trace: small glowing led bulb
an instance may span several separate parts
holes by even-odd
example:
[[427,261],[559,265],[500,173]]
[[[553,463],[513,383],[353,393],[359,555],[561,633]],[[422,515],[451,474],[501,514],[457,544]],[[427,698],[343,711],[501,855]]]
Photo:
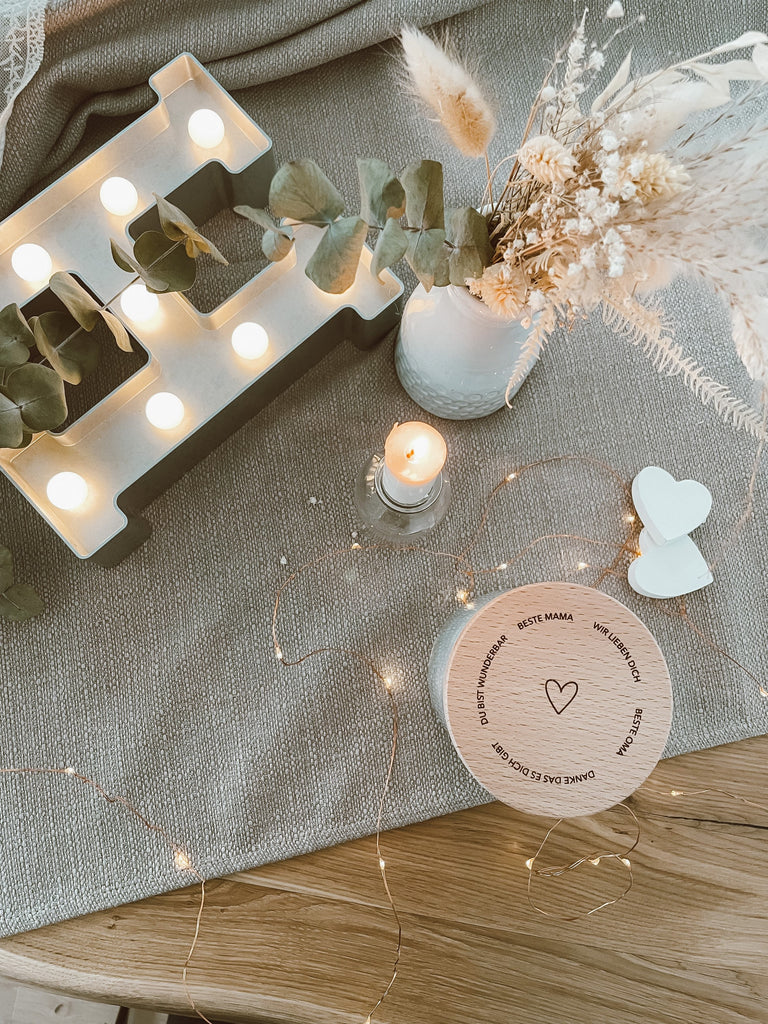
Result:
[[145,408],[145,414],[150,423],[159,429],[166,430],[178,427],[184,418],[184,406],[181,400],[175,394],[168,392],[158,392],[147,401]]
[[236,327],[232,333],[231,341],[232,347],[237,354],[247,360],[255,360],[264,355],[269,345],[269,337],[263,326],[254,322],[243,322]]
[[51,503],[59,509],[68,511],[80,507],[86,500],[88,493],[88,486],[83,477],[73,472],[67,471],[55,474],[48,482],[46,490],[47,496]]
[[135,210],[138,203],[138,192],[132,183],[123,177],[115,176],[107,179],[102,183],[99,194],[101,203],[108,212],[118,216],[127,216]]
[[35,283],[47,281],[51,275],[52,269],[52,260],[47,250],[38,244],[30,243],[25,243],[15,249],[11,257],[12,266],[17,275],[23,280],[30,283]]
[[123,293],[120,300],[121,307],[126,316],[138,323],[142,323],[148,321],[156,314],[159,307],[159,301],[157,295],[148,291],[144,284],[136,283],[129,286]]
[[193,142],[205,149],[212,149],[221,144],[225,134],[225,129],[223,120],[217,113],[209,109],[203,108],[195,111],[190,117],[188,123],[188,132]]

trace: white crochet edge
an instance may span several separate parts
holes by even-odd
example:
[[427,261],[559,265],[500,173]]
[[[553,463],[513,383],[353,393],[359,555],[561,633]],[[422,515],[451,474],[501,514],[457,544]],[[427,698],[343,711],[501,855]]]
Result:
[[2,162],[5,143],[6,127],[12,112],[15,99],[36,73],[43,59],[46,0],[0,0],[0,101],[3,105],[0,111],[0,167]]

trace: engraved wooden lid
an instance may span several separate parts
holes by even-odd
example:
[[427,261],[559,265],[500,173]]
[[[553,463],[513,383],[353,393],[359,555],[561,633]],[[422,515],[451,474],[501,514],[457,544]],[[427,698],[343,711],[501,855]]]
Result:
[[670,728],[672,705],[670,678],[665,659],[652,634],[634,614],[620,602],[592,588],[564,581],[524,586],[502,594],[479,610],[461,632],[448,663],[444,706],[449,730],[459,754],[470,771],[496,798],[520,810],[534,814],[568,817],[595,813],[618,803],[632,793],[651,772],[663,752]]

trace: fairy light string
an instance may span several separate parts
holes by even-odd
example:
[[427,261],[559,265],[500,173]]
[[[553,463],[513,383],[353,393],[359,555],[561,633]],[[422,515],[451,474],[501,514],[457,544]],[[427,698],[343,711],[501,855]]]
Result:
[[[272,619],[272,639],[276,656],[284,667],[292,667],[321,654],[338,654],[352,657],[365,666],[385,687],[391,701],[393,720],[393,737],[386,780],[380,798],[375,838],[376,856],[389,906],[397,927],[397,936],[392,973],[382,994],[364,1021],[369,1024],[395,983],[402,952],[402,928],[400,916],[386,877],[386,865],[381,849],[383,811],[388,797],[397,749],[397,704],[390,680],[369,656],[352,648],[326,645],[287,659],[279,639],[278,623],[281,604],[286,592],[303,573],[354,555],[383,551],[394,553],[418,553],[429,558],[452,561],[464,579],[456,592],[456,601],[468,608],[472,608],[478,578],[505,572],[539,544],[554,540],[569,540],[614,550],[609,565],[597,568],[596,589],[609,576],[622,577],[621,566],[639,555],[638,540],[641,527],[632,503],[631,484],[609,463],[591,456],[566,454],[532,461],[507,472],[491,490],[481,511],[478,523],[465,546],[458,554],[412,545],[400,547],[380,543],[361,545],[357,540],[349,546],[337,549],[299,566],[286,578],[276,594]],[[493,504],[509,485],[519,483],[522,477],[534,470],[566,463],[577,463],[601,470],[617,484],[625,509],[620,520],[626,535],[622,541],[568,533],[548,533],[534,538],[523,547],[490,567],[476,568],[470,558],[488,522]],[[546,833],[534,857],[525,861],[528,872],[528,900],[534,910],[545,916],[555,916],[567,921],[589,916],[624,899],[632,889],[634,876],[629,856],[640,841],[640,824],[634,812],[626,803],[620,805],[632,818],[635,826],[635,838],[628,848],[618,852],[601,852],[560,867],[537,868],[536,863],[562,819],[556,822]],[[544,911],[535,901],[532,894],[533,878],[553,878],[577,870],[587,861],[596,866],[607,860],[618,860],[627,872],[627,884],[618,896],[605,900],[576,917],[565,917]],[[718,645],[691,621],[683,604],[678,614],[695,633],[757,683],[762,697],[768,693],[753,673]],[[574,567],[579,571],[592,567],[590,563],[579,560]],[[755,482],[750,485],[750,502]]]
[[[609,576],[622,578],[622,564],[637,556],[637,542],[640,526],[631,504],[631,485],[609,464],[590,456],[562,455],[530,462],[507,473],[490,492],[471,537],[459,554],[413,545],[395,548],[383,543],[363,545],[358,542],[331,551],[298,567],[287,577],[278,590],[274,601],[271,630],[274,653],[282,668],[294,668],[323,653],[350,657],[373,675],[387,697],[391,720],[391,740],[385,777],[377,804],[375,846],[378,869],[397,932],[391,972],[385,988],[365,1018],[365,1024],[370,1024],[396,982],[403,949],[403,921],[390,887],[382,842],[384,816],[392,782],[398,748],[399,726],[398,688],[390,675],[381,669],[373,658],[352,647],[325,645],[292,657],[286,656],[278,631],[279,611],[286,592],[305,571],[334,565],[342,558],[359,557],[373,552],[410,553],[453,564],[462,581],[456,592],[456,601],[471,609],[478,578],[505,572],[539,544],[554,540],[569,540],[612,551],[610,563],[602,568],[580,560],[575,564],[575,570],[597,569],[596,588]],[[569,462],[585,464],[602,470],[618,484],[626,510],[620,519],[627,535],[621,541],[568,533],[549,533],[537,537],[493,566],[477,569],[470,558],[488,522],[492,506],[500,494],[533,470]],[[528,872],[527,895],[531,909],[544,916],[569,921],[587,917],[624,899],[633,887],[631,855],[640,841],[640,823],[628,803],[617,804],[633,819],[634,840],[621,851],[598,851],[562,865],[538,865],[547,844],[564,820],[559,818],[547,831],[535,853],[525,863]],[[110,793],[102,784],[71,767],[0,767],[0,775],[66,776],[87,787],[108,804],[120,806],[150,832],[163,840],[171,850],[175,870],[189,873],[199,885],[199,900],[192,939],[181,970],[182,985],[189,1008],[205,1024],[213,1024],[196,1005],[189,984],[189,972],[200,941],[206,898],[206,882],[186,849],[163,827],[153,822],[124,796]],[[542,909],[534,897],[535,882],[561,877],[590,863],[593,867],[616,859],[627,872],[627,881],[621,893],[577,915],[568,917]],[[755,682],[762,697],[768,697],[768,692],[757,676],[719,645],[692,621],[683,598],[675,612],[656,602],[668,616],[680,618],[701,639]],[[692,791],[670,790],[672,797],[718,794],[768,812],[766,807],[722,790],[705,789]],[[761,444],[749,488],[746,518],[751,515]]]
[[[641,834],[639,820],[628,803],[623,802],[615,806],[626,812],[632,818],[634,837],[632,844],[622,851],[595,851],[564,865],[537,866],[537,862],[549,840],[565,819],[560,818],[548,829],[535,854],[525,862],[528,873],[526,892],[529,904],[533,910],[545,917],[554,917],[561,921],[572,922],[588,917],[609,906],[616,904],[626,897],[632,889],[634,881],[632,864],[629,858],[639,843]],[[559,913],[555,914],[544,909],[535,901],[533,893],[533,879],[538,878],[559,878],[566,874],[577,870],[587,863],[597,867],[604,861],[615,861],[621,864],[627,874],[627,880],[623,889],[616,897],[607,899],[595,906],[578,914],[566,916]]]
[[153,822],[124,796],[111,793],[97,781],[79,772],[73,766],[62,767],[1,767],[0,774],[8,776],[61,776],[70,778],[93,791],[96,795],[110,805],[118,805],[139,821],[147,830],[163,839],[172,851],[174,867],[181,872],[187,872],[195,878],[200,888],[199,900],[193,935],[182,969],[182,984],[189,1007],[204,1024],[214,1024],[198,1008],[192,995],[188,982],[188,972],[199,941],[202,918],[205,907],[206,891],[205,879],[196,868],[187,850],[175,840],[167,829]]

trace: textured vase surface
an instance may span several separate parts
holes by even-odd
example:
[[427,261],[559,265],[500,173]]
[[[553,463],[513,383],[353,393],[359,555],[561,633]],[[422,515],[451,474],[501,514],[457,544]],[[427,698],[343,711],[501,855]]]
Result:
[[530,328],[524,328],[519,320],[508,321],[499,317],[464,288],[452,286],[431,289],[428,294],[419,283],[405,306],[395,350],[396,369],[401,383],[410,396],[426,411],[447,419],[473,419],[491,414],[505,405],[507,386]]

